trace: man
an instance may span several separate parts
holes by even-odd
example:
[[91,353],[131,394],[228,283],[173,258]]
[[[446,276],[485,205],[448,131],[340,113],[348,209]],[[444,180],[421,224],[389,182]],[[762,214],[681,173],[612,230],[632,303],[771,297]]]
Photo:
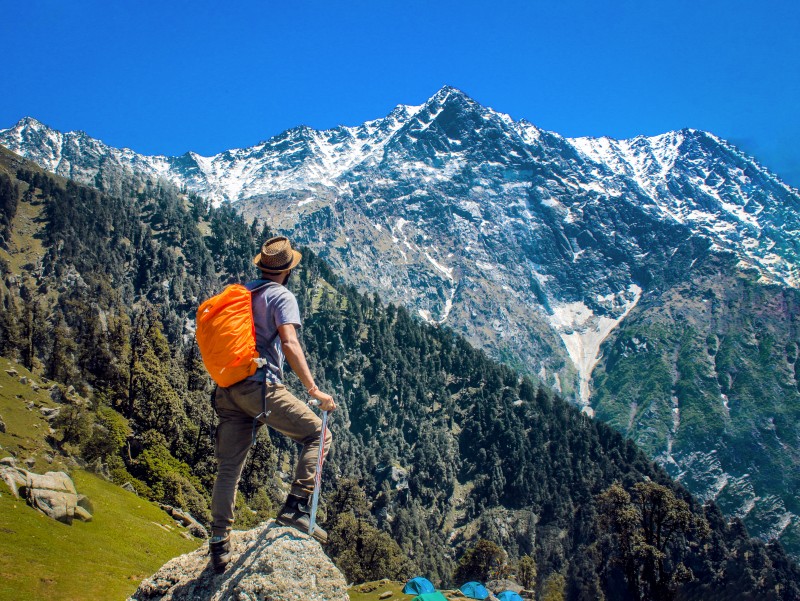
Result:
[[[253,262],[261,270],[262,278],[245,284],[253,293],[253,317],[255,325],[257,350],[266,363],[252,376],[227,388],[219,387],[215,394],[214,403],[219,422],[217,429],[215,454],[218,462],[218,470],[212,497],[212,538],[210,542],[210,553],[215,571],[223,572],[230,556],[230,531],[233,523],[236,490],[248,452],[257,431],[264,423],[302,445],[290,493],[276,518],[277,523],[307,532],[310,524],[310,496],[313,492],[321,432],[321,420],[308,406],[290,393],[282,383],[284,358],[312,397],[317,400],[322,410],[331,411],[337,408],[333,398],[319,389],[315,383],[298,340],[296,329],[302,326],[296,297],[286,287],[288,278],[301,259],[301,254],[292,248],[287,237],[275,237],[266,241]],[[313,536],[322,543],[327,541],[327,533],[316,525]],[[328,452],[332,438],[329,430],[326,435],[324,453]]]

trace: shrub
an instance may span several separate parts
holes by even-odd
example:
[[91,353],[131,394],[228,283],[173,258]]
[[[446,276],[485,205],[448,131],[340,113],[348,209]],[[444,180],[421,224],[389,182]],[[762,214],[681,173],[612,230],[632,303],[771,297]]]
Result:
[[389,535],[348,512],[336,516],[328,533],[328,551],[337,566],[350,582],[362,582],[378,580],[385,578],[396,580],[405,580],[413,570],[413,566],[397,544]]
[[110,456],[118,454],[125,444],[132,432],[127,420],[119,413],[112,408],[103,406],[99,408],[97,412],[91,437],[83,446],[83,456],[90,461],[96,459],[106,460]]
[[473,580],[483,582],[493,579],[504,577],[507,571],[507,555],[503,549],[496,544],[485,539],[481,539],[462,556],[453,577],[456,583],[462,583]]

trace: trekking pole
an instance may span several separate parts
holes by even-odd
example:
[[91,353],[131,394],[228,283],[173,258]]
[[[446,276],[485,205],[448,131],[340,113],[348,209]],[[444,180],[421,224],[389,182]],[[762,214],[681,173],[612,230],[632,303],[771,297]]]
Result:
[[[315,527],[315,522],[319,496],[321,485],[321,479],[322,467],[324,459],[324,444],[327,431],[328,411],[322,411],[322,424],[320,441],[315,478],[315,483],[312,502],[309,527],[308,531],[309,535],[313,534]],[[319,401],[313,399],[308,403],[314,406],[319,406]]]

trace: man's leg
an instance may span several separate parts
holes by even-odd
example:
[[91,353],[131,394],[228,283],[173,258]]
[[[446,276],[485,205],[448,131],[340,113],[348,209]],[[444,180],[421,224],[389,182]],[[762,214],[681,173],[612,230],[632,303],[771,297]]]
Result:
[[[296,527],[307,533],[310,525],[310,497],[313,492],[321,433],[321,419],[304,403],[296,398],[282,386],[269,386],[267,393],[267,401],[270,414],[266,421],[268,425],[303,446],[295,471],[295,477],[289,494],[284,505],[278,513],[276,520],[279,524]],[[322,543],[327,542],[327,533],[317,525],[312,536]],[[325,455],[331,447],[332,437],[328,429],[325,439]]]
[[[322,424],[321,420],[309,406],[295,397],[283,386],[267,386],[267,407],[270,414],[267,419],[267,425],[302,445],[291,489],[292,494],[302,497],[308,497],[313,493]],[[325,457],[329,452],[332,442],[331,431],[327,430],[325,440]]]
[[217,474],[213,490],[211,507],[213,536],[225,536],[230,530],[234,520],[234,511],[237,487],[246,458],[252,442],[252,430],[253,418],[261,412],[263,404],[261,399],[262,385],[257,382],[245,381],[227,389],[218,388],[215,398],[215,407],[219,420],[216,436],[215,455],[218,463]]

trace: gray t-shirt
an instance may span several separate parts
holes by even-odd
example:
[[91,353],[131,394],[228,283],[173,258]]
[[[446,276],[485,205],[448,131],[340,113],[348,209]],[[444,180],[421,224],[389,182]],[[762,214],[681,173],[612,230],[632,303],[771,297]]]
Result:
[[260,369],[248,380],[262,381],[266,378],[270,382],[282,384],[284,360],[285,360],[278,331],[279,325],[292,324],[301,327],[301,321],[299,309],[296,298],[292,292],[282,285],[272,281],[263,279],[249,282],[245,286],[253,292],[253,315],[256,332],[256,345],[260,356],[269,360],[269,365],[265,368]]

